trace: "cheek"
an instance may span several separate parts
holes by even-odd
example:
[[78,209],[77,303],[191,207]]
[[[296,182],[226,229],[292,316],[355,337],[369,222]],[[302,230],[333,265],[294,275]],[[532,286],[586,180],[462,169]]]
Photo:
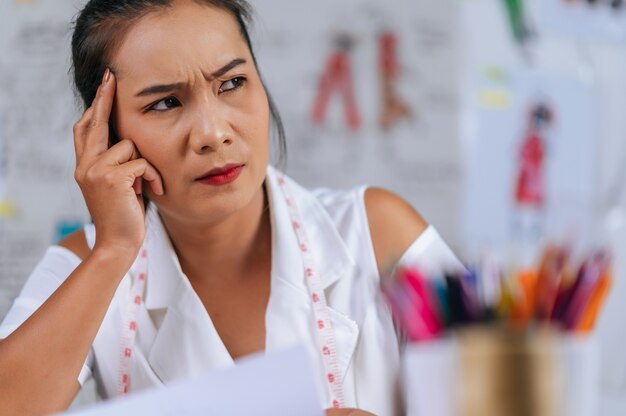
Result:
[[141,157],[145,159],[159,171],[161,172],[163,167],[173,165],[169,162],[176,154],[176,150],[167,145],[173,142],[165,132],[167,129],[160,128],[142,119],[141,117],[131,113],[126,113],[125,115],[117,119],[116,126],[120,139],[126,139],[132,141]]
[[246,125],[248,136],[254,139],[252,144],[255,146],[268,146],[269,136],[269,106],[267,96],[263,88],[259,86],[253,95],[248,99],[247,104],[246,117],[249,121]]

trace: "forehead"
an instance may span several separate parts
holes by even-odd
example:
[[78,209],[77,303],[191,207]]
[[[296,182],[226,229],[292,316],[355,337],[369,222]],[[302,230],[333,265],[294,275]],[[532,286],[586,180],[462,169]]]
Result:
[[174,1],[171,7],[152,12],[142,17],[130,28],[112,57],[112,65],[117,71],[116,76],[120,79],[154,77],[176,77],[191,68],[201,68],[207,72],[217,69],[235,57],[249,58],[249,51],[241,33],[238,22],[232,14],[225,10],[191,1]]

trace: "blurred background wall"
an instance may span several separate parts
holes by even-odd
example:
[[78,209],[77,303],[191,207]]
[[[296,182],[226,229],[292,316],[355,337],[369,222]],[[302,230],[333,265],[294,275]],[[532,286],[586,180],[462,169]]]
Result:
[[[285,121],[288,141],[287,172],[306,186],[348,187],[363,183],[387,187],[403,195],[436,227],[459,253],[469,260],[491,248],[511,261],[526,262],[536,246],[547,239],[574,242],[582,249],[606,243],[616,252],[616,281],[598,328],[602,356],[603,414],[623,414],[626,391],[625,317],[626,234],[624,230],[626,145],[626,8],[621,1],[529,0],[341,0],[251,0],[257,12],[253,33],[260,69]],[[45,248],[90,219],[73,177],[72,125],[81,114],[68,77],[71,20],[84,2],[78,0],[0,0],[0,318],[4,315]]]

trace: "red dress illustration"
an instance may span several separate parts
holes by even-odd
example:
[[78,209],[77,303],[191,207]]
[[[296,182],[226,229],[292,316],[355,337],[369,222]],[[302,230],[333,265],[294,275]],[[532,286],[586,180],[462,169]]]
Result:
[[544,199],[544,162],[545,156],[543,140],[537,132],[531,132],[526,138],[523,143],[520,152],[519,171],[517,179],[515,195],[517,203],[521,205],[531,205],[542,206]]
[[551,110],[544,104],[541,103],[533,108],[529,122],[526,136],[523,140],[520,149],[518,171],[516,178],[515,193],[515,201],[520,206],[527,206],[541,208],[543,205],[545,197],[545,176],[547,129],[553,118]]
[[324,122],[330,99],[335,93],[339,94],[342,101],[345,119],[346,123],[351,130],[358,130],[361,125],[361,120],[355,96],[352,74],[352,70],[350,58],[350,53],[353,47],[354,41],[349,35],[341,34],[335,40],[335,49],[329,57],[326,63],[326,67],[320,78],[317,94],[313,105],[312,116],[312,120],[314,124],[320,124]]
[[379,123],[383,130],[388,130],[398,121],[403,118],[411,118],[411,111],[408,104],[400,98],[395,89],[395,85],[400,75],[400,66],[397,56],[397,50],[398,40],[394,33],[390,31],[383,31],[379,36],[379,68],[381,83],[381,105],[379,117]]

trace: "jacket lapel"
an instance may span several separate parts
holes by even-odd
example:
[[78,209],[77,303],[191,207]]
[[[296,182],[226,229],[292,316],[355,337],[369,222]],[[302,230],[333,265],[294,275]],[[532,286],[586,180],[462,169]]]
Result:
[[177,301],[168,308],[148,356],[148,362],[160,379],[166,384],[174,380],[201,374],[209,370],[233,365],[233,361],[221,340],[200,300],[187,281],[181,281],[175,293]]
[[182,271],[174,250],[158,214],[156,206],[151,205],[148,215],[148,250],[149,254],[148,275],[146,286],[145,305],[157,328],[157,333],[150,349],[146,353],[147,361],[160,380],[167,384],[174,380],[200,374],[208,370],[233,365],[233,361],[221,340],[205,308]]
[[[266,180],[272,223],[272,288],[266,316],[266,350],[273,350],[299,343],[310,348],[320,373],[320,379],[324,379],[324,369],[315,327],[315,319],[311,300],[305,279],[301,254],[298,247],[298,241],[290,220],[289,211],[278,183],[276,172],[269,166]],[[323,206],[311,193],[305,190],[289,179],[285,178],[299,209],[302,220],[313,250],[315,262],[327,297],[332,328],[337,341],[337,355],[342,376],[345,377],[357,343],[359,332],[357,323],[347,315],[347,305],[332,304],[333,285],[353,271],[355,264],[352,257]]]

